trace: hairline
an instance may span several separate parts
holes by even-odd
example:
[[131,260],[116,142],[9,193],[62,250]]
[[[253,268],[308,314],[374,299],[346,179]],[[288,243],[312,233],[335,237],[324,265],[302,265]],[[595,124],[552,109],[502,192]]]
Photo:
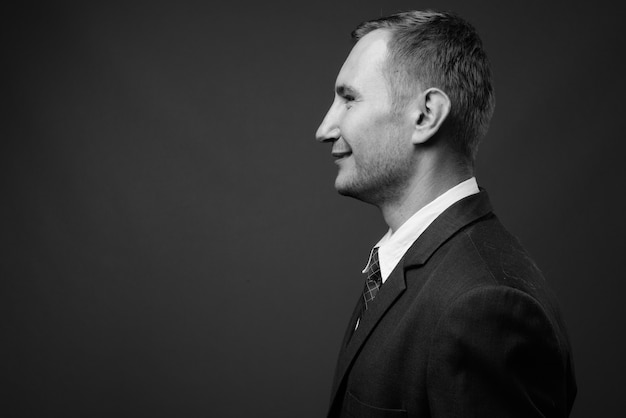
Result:
[[[352,37],[355,43],[359,41],[369,34],[376,31],[382,31],[389,34],[386,44],[387,48],[384,59],[379,68],[386,82],[386,86],[391,98],[391,103],[392,109],[395,113],[403,111],[414,96],[410,94],[405,94],[404,91],[415,88],[420,92],[429,87],[425,86],[428,81],[423,79],[423,72],[420,68],[420,79],[411,76],[407,74],[407,67],[398,57],[398,50],[396,49],[399,32],[396,28],[389,26],[384,27],[366,28],[358,28],[352,33]],[[363,29],[367,29],[367,32],[363,33]]]

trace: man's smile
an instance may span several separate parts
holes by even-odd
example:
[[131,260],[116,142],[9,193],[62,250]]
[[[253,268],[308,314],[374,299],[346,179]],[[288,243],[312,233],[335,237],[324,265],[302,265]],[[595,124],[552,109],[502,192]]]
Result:
[[351,150],[333,150],[331,153],[334,158],[338,161],[348,157],[352,154]]

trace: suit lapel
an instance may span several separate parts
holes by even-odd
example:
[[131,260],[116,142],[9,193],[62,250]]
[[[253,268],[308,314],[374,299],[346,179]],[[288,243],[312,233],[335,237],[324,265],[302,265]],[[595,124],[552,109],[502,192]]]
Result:
[[380,289],[372,306],[363,314],[357,331],[353,331],[360,308],[360,301],[352,316],[349,327],[346,332],[338,360],[331,397],[331,408],[334,403],[339,388],[360,349],[386,312],[402,294],[407,287],[405,273],[405,268],[418,266],[424,264],[438,248],[462,228],[491,213],[491,206],[485,190],[477,194],[469,196],[457,202],[441,214],[424,232],[409,249]]
[[361,318],[358,329],[354,330],[358,314],[360,309],[355,310],[344,340],[344,344],[340,353],[336,369],[331,398],[334,399],[337,390],[351,363],[358,351],[384,314],[387,310],[404,291],[406,287],[402,266],[397,266],[381,288],[377,295],[375,300],[371,307],[364,312]]
[[356,323],[360,314],[364,304],[363,297],[361,292],[357,301],[355,308],[353,312],[341,346],[341,353],[345,349],[353,335],[355,329]]

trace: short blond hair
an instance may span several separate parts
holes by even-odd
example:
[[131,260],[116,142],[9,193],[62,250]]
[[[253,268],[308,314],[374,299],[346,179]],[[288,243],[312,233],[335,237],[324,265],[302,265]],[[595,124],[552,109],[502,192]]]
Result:
[[451,101],[451,110],[445,123],[451,131],[451,146],[472,163],[475,158],[480,140],[486,135],[495,105],[495,99],[489,62],[482,46],[482,42],[473,26],[453,13],[427,10],[403,12],[361,23],[352,33],[353,40],[357,41],[371,31],[378,29],[384,29],[390,31],[392,35],[389,45],[389,55],[383,70],[390,86],[395,106],[400,108],[423,89],[434,87],[441,89],[448,95]]

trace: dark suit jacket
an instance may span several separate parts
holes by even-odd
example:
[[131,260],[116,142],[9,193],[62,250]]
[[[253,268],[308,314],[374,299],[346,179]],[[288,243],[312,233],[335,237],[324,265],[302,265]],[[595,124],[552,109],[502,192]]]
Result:
[[492,211],[485,191],[455,203],[437,218],[411,247],[383,285],[373,303],[363,315],[358,329],[353,332],[360,308],[360,300],[351,319],[341,347],[332,390],[329,417],[566,417],[570,412],[576,392],[570,344],[555,298],[548,289],[542,274],[515,237],[506,231]]

